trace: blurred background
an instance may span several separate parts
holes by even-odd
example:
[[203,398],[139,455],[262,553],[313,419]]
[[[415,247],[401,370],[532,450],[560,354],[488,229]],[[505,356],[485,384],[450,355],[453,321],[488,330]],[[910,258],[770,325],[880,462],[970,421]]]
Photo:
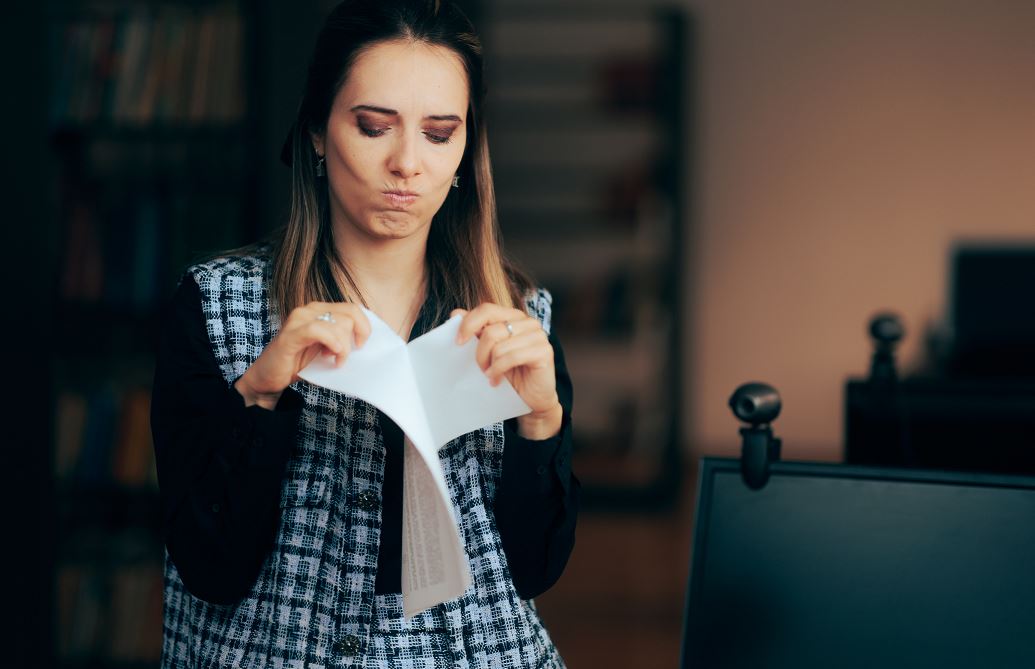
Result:
[[[505,248],[554,294],[555,323],[575,382],[576,470],[586,490],[575,552],[559,584],[536,601],[570,667],[674,666],[678,658],[692,525],[695,463],[701,455],[737,455],[740,439],[726,399],[744,381],[765,380],[780,389],[785,408],[777,426],[787,459],[845,461],[852,411],[875,412],[869,399],[847,402],[852,385],[873,378],[870,317],[890,310],[906,333],[897,347],[897,377],[944,389],[996,365],[995,389],[1029,387],[1035,225],[1035,4],[1019,0],[687,0],[677,3],[462,1],[485,43],[491,144]],[[309,51],[330,2],[177,0],[54,0],[24,8],[4,26],[8,89],[17,103],[4,182],[10,204],[12,261],[31,257],[31,275],[14,270],[7,284],[29,303],[22,317],[49,324],[33,353],[12,361],[30,404],[15,431],[11,494],[33,501],[9,529],[19,546],[30,546],[14,583],[25,630],[17,647],[31,667],[156,667],[161,638],[161,537],[148,420],[150,383],[161,308],[181,270],[205,252],[248,242],[285,221],[290,173],[277,159],[299,100]],[[971,357],[962,362],[963,333],[973,333]]]

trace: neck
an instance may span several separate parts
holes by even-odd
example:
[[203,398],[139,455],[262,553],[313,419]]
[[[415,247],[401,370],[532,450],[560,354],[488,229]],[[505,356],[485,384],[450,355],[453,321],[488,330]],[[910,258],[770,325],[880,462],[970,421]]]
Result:
[[427,235],[414,235],[401,239],[376,239],[360,234],[345,224],[334,228],[335,245],[339,256],[345,264],[369,308],[405,339],[422,302],[425,280]]

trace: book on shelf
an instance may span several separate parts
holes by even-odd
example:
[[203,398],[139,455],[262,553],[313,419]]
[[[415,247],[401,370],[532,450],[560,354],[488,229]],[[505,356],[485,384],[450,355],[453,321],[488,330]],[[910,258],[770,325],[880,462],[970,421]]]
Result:
[[162,633],[162,600],[163,576],[160,563],[150,564],[109,565],[70,563],[58,568],[56,593],[57,615],[57,655],[63,660],[94,662],[105,660],[119,662],[138,662],[157,661],[161,653]]
[[76,565],[59,567],[57,578],[57,648],[59,656],[67,658],[96,656],[101,648],[107,590],[102,571],[95,565]]
[[638,113],[655,114],[660,107],[661,73],[662,64],[655,54],[616,54],[602,59],[596,72],[596,87],[599,105],[616,114],[629,114]]
[[113,660],[129,662],[155,659],[160,655],[162,640],[162,574],[154,565],[136,565],[121,568],[114,573],[110,598],[111,612],[107,654]]
[[162,197],[154,192],[143,191],[123,200],[115,206],[104,234],[105,243],[104,270],[106,274],[103,281],[105,302],[112,305],[123,305],[141,313],[153,308],[159,299],[159,274],[163,272],[162,236],[166,222],[161,219],[165,204]]
[[127,392],[123,399],[115,441],[113,445],[114,453],[112,469],[115,480],[127,485],[140,486],[153,481],[154,461],[152,439],[150,429],[150,412],[151,394],[148,389],[136,388]]
[[[109,79],[88,81],[87,85],[105,87],[108,91],[110,106],[103,110],[104,117],[114,119],[127,117],[137,84],[146,36],[147,23],[140,16],[131,18],[123,18],[120,22],[118,43],[121,50],[112,56],[117,65],[111,72],[113,76]],[[68,114],[69,120],[82,122],[96,120],[91,118],[84,119],[78,118],[73,114]],[[73,54],[73,58],[84,58],[82,54]],[[59,116],[62,110],[56,110]]]
[[[190,98],[189,119],[193,121],[199,121],[203,119],[208,104],[209,80],[213,73],[210,67],[199,66],[194,68],[194,73]],[[216,26],[215,17],[210,14],[201,18],[198,28],[197,48],[197,64],[208,63],[213,57],[215,51],[216,35]]]
[[139,124],[147,123],[156,117],[157,100],[162,82],[162,74],[166,68],[167,53],[169,46],[166,39],[166,26],[175,20],[167,16],[152,22],[148,27],[150,32],[144,60],[139,76],[137,93],[133,98],[134,104],[131,109],[127,119]]
[[557,304],[555,318],[559,332],[566,338],[580,338],[589,337],[614,338],[631,336],[633,332],[633,313],[637,303],[644,300],[657,300],[653,293],[638,291],[630,270],[623,267],[610,267],[570,282],[558,283],[549,286]]
[[159,78],[159,91],[167,93],[156,95],[154,114],[158,120],[164,122],[173,122],[182,117],[181,103],[177,95],[170,94],[185,78],[193,76],[192,71],[188,69],[189,56],[193,51],[192,33],[188,28],[187,21],[166,21],[164,37],[166,47],[165,60]]
[[85,430],[87,411],[87,403],[86,398],[82,393],[62,392],[57,398],[57,404],[55,414],[55,453],[54,462],[55,472],[58,478],[66,478],[74,468],[82,448],[83,434]]
[[70,205],[67,220],[63,266],[61,274],[61,292],[64,299],[75,301],[96,301],[100,299],[103,276],[103,256],[101,246],[100,232],[91,207],[87,203],[77,201]]
[[161,244],[161,210],[158,198],[146,198],[140,202],[136,217],[135,238],[130,254],[132,265],[130,273],[132,279],[129,302],[139,309],[151,308],[161,296],[158,273],[162,265]]
[[142,226],[142,210],[146,205],[146,198],[120,200],[107,212],[108,216],[96,216],[95,220],[103,220],[105,229],[102,231],[104,263],[103,262],[102,301],[109,305],[137,306],[130,301],[134,284],[141,278],[132,275],[134,264],[135,236]]
[[61,297],[69,301],[106,304],[144,311],[154,306],[159,297],[157,274],[162,271],[160,210],[162,206],[155,195],[144,193],[125,200],[108,212],[100,212],[96,203],[74,202],[69,209],[62,270]]
[[108,386],[101,386],[85,392],[67,389],[59,393],[56,404],[55,476],[60,481],[94,486],[115,485],[131,488],[157,487],[150,424],[150,390],[143,388],[132,388],[118,391]]
[[120,11],[96,17],[78,17],[56,26],[51,39],[56,71],[52,77],[51,118],[56,126],[109,122],[118,125],[234,123],[242,119],[246,108],[242,49],[244,45],[243,21],[237,12],[221,6],[195,9],[165,6],[155,10]]
[[147,189],[119,198],[107,207],[99,202],[74,201],[69,205],[60,274],[61,298],[71,302],[104,305],[136,313],[151,313],[169,296],[174,286],[170,284],[192,259],[215,249],[230,248],[238,244],[242,219],[240,198],[233,194],[208,194],[200,197],[185,191],[164,193],[154,189]]
[[106,387],[100,387],[87,396],[87,413],[84,425],[80,452],[72,472],[74,479],[85,484],[94,485],[105,483],[111,479],[111,454],[117,401],[112,390]]

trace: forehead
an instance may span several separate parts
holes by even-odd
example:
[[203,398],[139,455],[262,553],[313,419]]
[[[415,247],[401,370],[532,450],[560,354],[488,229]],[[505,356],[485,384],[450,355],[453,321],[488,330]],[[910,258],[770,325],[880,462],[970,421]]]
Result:
[[456,53],[445,47],[410,41],[393,41],[374,44],[361,52],[350,69],[346,79],[336,97],[336,101],[347,109],[359,104],[368,104],[397,110],[402,116],[417,115],[455,114],[465,119],[468,100],[468,81],[462,61]]

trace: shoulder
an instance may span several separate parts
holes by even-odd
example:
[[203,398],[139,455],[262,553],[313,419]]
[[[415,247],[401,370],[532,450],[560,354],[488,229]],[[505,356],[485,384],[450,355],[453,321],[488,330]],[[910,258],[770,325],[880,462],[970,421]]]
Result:
[[238,283],[242,286],[248,282],[265,280],[268,276],[272,261],[271,248],[267,245],[254,245],[236,251],[223,254],[190,265],[182,273],[178,283],[182,283],[187,277],[191,277],[202,290],[216,288],[227,283]]
[[533,287],[524,293],[523,305],[527,313],[539,320],[544,330],[549,334],[551,330],[552,302],[552,295],[546,288],[540,287]]

